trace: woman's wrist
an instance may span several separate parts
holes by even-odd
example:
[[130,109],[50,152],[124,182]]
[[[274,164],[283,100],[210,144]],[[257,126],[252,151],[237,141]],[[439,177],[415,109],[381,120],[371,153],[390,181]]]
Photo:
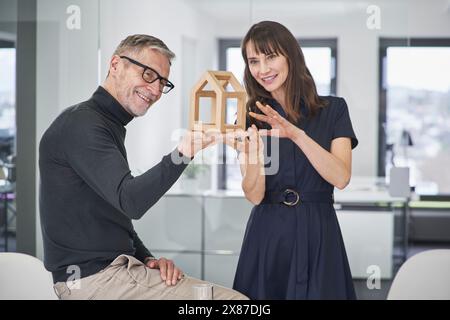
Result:
[[298,145],[300,141],[304,136],[305,134],[304,130],[301,129],[297,127],[295,129],[289,138],[295,143]]
[[245,158],[241,159],[240,157],[239,159],[240,163],[242,163],[246,165],[246,167],[250,165],[256,165],[260,166],[264,164],[264,154],[262,150],[259,150],[255,153],[245,153]]

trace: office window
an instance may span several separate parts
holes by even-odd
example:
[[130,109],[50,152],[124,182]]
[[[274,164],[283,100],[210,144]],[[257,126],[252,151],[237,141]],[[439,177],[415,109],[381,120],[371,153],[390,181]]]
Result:
[[5,160],[7,156],[13,153],[16,128],[15,113],[15,49],[12,42],[0,41],[0,159]]
[[379,166],[378,170],[380,176],[389,175],[389,171],[392,166],[406,166],[410,168],[410,183],[415,189],[418,194],[450,194],[450,171],[446,169],[450,160],[450,39],[380,39],[380,81]]
[[[315,81],[318,91],[320,95],[336,95],[336,78],[337,68],[336,59],[337,39],[300,39],[299,42],[305,57],[306,63]],[[242,179],[235,151],[226,145],[220,153],[219,170],[219,175],[218,180],[220,189],[228,189],[233,190],[240,189]],[[245,66],[241,53],[240,44],[240,39],[232,40],[219,40],[219,69],[233,72],[236,77],[243,83],[243,74]],[[236,104],[231,101],[227,108],[227,123],[234,123],[236,115]]]

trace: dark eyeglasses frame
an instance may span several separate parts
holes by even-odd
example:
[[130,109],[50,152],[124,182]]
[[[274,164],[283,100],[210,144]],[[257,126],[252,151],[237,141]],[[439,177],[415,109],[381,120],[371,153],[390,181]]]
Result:
[[[166,94],[172,90],[175,87],[173,83],[168,80],[168,79],[161,76],[157,71],[152,68],[137,61],[129,57],[125,56],[119,56],[120,58],[125,59],[134,64],[144,69],[142,75],[142,79],[148,83],[152,83],[158,80],[160,80],[160,82],[162,84],[161,80],[164,80],[164,84],[161,88],[160,86],[160,92]],[[146,80],[144,77],[146,70],[150,70],[154,72],[157,76],[154,80],[150,81]]]

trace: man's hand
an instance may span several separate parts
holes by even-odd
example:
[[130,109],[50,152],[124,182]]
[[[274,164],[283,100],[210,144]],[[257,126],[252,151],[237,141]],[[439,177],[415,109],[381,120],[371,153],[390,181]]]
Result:
[[147,258],[145,262],[146,266],[153,269],[159,269],[160,271],[161,279],[166,282],[167,286],[175,285],[183,277],[183,273],[180,269],[176,267],[172,260],[167,259],[162,257],[158,259],[154,258]]
[[201,150],[207,147],[216,143],[221,140],[221,136],[219,131],[215,130],[208,130],[207,132],[195,131],[188,131],[184,136],[178,146],[178,151],[187,157],[192,158]]

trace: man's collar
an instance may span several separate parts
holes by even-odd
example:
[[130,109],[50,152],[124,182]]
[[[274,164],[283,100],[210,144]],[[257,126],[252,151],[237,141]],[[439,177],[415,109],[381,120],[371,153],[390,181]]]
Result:
[[104,112],[124,126],[128,124],[134,117],[128,113],[125,109],[106,89],[101,86],[99,86],[92,96],[92,98],[99,106],[103,112]]

